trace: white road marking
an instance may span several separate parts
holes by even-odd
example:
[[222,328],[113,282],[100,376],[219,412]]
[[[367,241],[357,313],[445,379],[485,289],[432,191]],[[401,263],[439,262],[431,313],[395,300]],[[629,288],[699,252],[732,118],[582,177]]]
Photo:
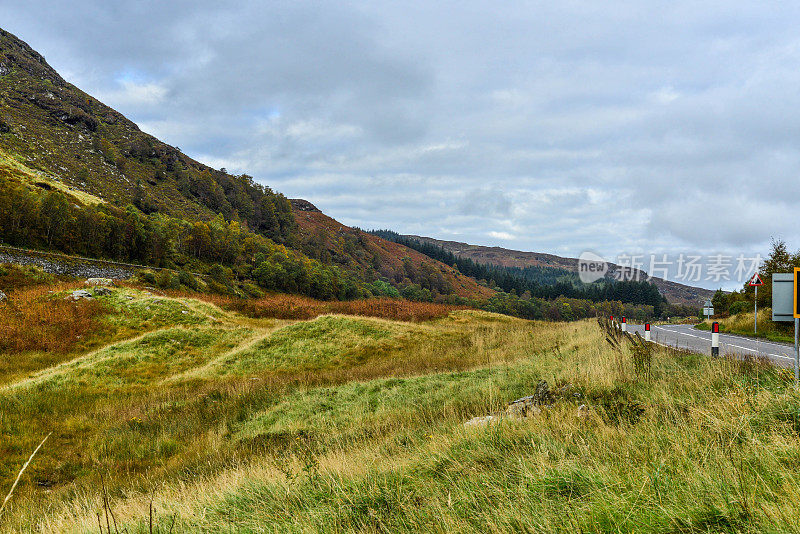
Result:
[[706,338],[692,334],[687,333],[669,329],[657,326],[655,326],[655,328],[669,332],[677,334],[682,335],[693,337],[700,339],[708,340],[708,338]]
[[793,358],[789,357],[789,356],[770,353],[763,353],[755,349],[753,349],[736,345],[730,343],[726,343],[725,345],[745,350],[759,354],[792,360]]
[[[789,360],[794,360],[794,358],[785,354],[765,353],[759,350],[727,342],[723,345],[767,356]],[[666,331],[674,334],[697,338],[706,341],[710,341],[710,339],[702,336],[680,331],[653,325],[654,328]],[[775,343],[757,340],[752,341],[758,346],[762,344],[785,348],[785,346]],[[742,338],[738,336],[721,334],[721,336],[730,337],[740,339]],[[670,346],[658,342],[656,341],[659,345]]]

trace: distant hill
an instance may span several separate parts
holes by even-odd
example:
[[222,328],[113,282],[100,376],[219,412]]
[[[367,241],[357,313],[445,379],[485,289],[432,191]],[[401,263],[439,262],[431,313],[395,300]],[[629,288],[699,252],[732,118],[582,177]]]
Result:
[[[440,246],[457,256],[471,259],[477,263],[523,268],[531,266],[564,270],[577,273],[579,261],[575,258],[567,258],[545,253],[519,251],[496,247],[489,247],[469,244],[460,242],[441,240],[423,236],[409,235],[408,237]],[[701,305],[705,299],[709,299],[713,296],[714,291],[682,284],[656,277],[650,277],[643,271],[633,271],[639,273],[641,279],[646,279],[653,282],[668,301],[674,304]],[[613,273],[621,268],[617,264],[609,263],[609,273]]]
[[291,203],[301,235],[301,249],[308,255],[322,261],[331,261],[366,275],[374,271],[395,284],[414,283],[430,290],[445,294],[455,294],[461,297],[490,297],[495,291],[477,284],[476,280],[460,273],[452,267],[402,245],[354,228],[348,227],[327,216],[306,200],[292,198]]

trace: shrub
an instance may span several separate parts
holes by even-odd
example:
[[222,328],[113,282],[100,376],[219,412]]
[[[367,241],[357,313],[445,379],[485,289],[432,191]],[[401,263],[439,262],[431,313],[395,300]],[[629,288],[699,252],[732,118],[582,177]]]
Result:
[[154,285],[152,284],[156,284],[156,276],[152,271],[148,270],[143,270],[138,273],[138,278],[144,283]]
[[176,289],[180,287],[179,277],[170,271],[166,270],[160,270],[155,276],[157,286],[164,289]]
[[264,295],[264,291],[260,289],[257,285],[250,282],[245,282],[242,286],[242,288],[249,297],[258,298],[262,298]]
[[197,290],[199,286],[195,277],[188,273],[184,271],[179,271],[178,276],[179,284],[191,289]]
[[14,264],[2,264],[0,267],[0,289],[7,292],[11,290],[44,284],[50,284],[55,282],[56,277],[50,274],[45,272],[40,268],[36,266],[25,266]]
[[730,315],[737,315],[746,312],[751,308],[750,304],[744,301],[737,301],[731,305],[729,311]]

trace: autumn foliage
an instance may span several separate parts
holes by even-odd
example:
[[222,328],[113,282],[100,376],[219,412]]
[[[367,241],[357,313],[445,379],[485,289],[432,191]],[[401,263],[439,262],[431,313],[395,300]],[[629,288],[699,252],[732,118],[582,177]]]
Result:
[[53,293],[63,288],[58,285],[45,285],[32,288],[19,290],[9,294],[9,298],[0,305],[0,354],[12,354],[26,351],[67,352],[74,348],[76,344],[92,332],[102,310],[102,305],[95,301],[76,301],[66,300],[62,297],[53,297]]
[[295,319],[308,319],[327,314],[341,314],[374,317],[405,321],[423,321],[446,316],[452,311],[465,308],[460,306],[386,298],[346,301],[322,301],[302,296],[286,294],[274,294],[257,300],[247,300],[224,297],[213,297],[208,299],[224,309],[233,310],[251,317],[262,318]]

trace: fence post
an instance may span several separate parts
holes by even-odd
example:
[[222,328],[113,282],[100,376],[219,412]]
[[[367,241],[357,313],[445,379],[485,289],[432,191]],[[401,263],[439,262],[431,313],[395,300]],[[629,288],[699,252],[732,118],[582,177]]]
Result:
[[712,325],[711,351],[712,357],[719,357],[719,322],[713,322]]

